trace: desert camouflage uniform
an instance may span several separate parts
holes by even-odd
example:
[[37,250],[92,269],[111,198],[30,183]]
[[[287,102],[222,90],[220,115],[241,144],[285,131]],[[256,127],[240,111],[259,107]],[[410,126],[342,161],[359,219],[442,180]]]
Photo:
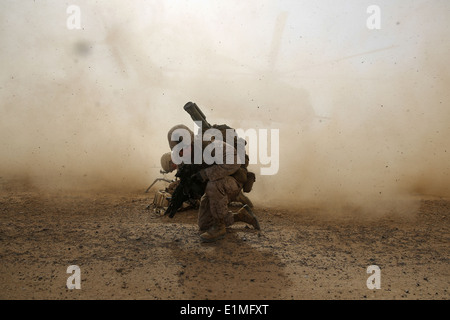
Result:
[[[230,226],[234,223],[239,221],[247,223],[251,225],[256,229],[260,229],[259,223],[256,217],[250,209],[253,206],[250,200],[242,194],[242,190],[247,178],[247,172],[246,168],[248,156],[238,162],[238,154],[235,148],[231,145],[221,140],[215,140],[211,142],[205,142],[205,139],[201,148],[202,152],[205,146],[210,144],[218,144],[214,146],[214,150],[223,150],[223,163],[214,163],[210,165],[203,163],[204,168],[198,172],[200,178],[203,182],[207,181],[205,191],[200,201],[198,216],[198,224],[201,232],[200,237],[203,241],[214,241],[223,237],[226,232],[225,228]],[[238,199],[243,202],[244,206],[236,213],[228,212],[228,204],[232,201]],[[186,129],[186,126],[178,125],[171,129],[168,134],[170,148],[173,149],[177,142],[171,142],[171,134],[176,129]],[[196,148],[195,144],[191,144],[191,152]],[[193,133],[189,130],[192,142]]]
[[200,205],[198,217],[198,223],[200,231],[205,231],[216,223],[223,224],[227,227],[233,224],[234,220],[232,213],[228,211],[228,204],[232,199],[236,198],[242,189],[242,185],[231,175],[237,171],[241,166],[237,161],[236,150],[230,145],[222,141],[216,141],[213,143],[218,143],[222,145],[224,151],[223,153],[224,157],[223,164],[215,164],[203,170],[205,177],[208,181],[205,192],[200,201]]

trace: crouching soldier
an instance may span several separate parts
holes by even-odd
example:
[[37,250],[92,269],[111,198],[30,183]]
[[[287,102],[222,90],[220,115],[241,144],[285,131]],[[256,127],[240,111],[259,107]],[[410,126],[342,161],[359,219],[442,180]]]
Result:
[[[205,190],[200,199],[200,203],[198,213],[198,224],[200,232],[200,238],[206,242],[212,242],[220,239],[224,237],[226,233],[226,228],[237,222],[244,222],[251,225],[258,230],[260,229],[258,220],[252,211],[249,205],[245,204],[238,212],[234,213],[228,210],[228,204],[233,200],[238,199],[242,191],[244,183],[240,181],[238,172],[242,164],[238,160],[237,150],[231,145],[222,140],[217,139],[208,143],[210,150],[222,150],[223,157],[217,161],[208,161],[209,165],[205,164],[205,159],[203,159],[202,169],[195,173],[191,178],[205,185]],[[186,159],[194,159],[195,148],[199,147],[192,142],[193,138],[189,144],[184,144],[183,149]],[[171,135],[176,129],[180,129],[179,125],[170,130],[168,135],[171,149],[174,149],[174,142],[183,144],[183,141],[175,138]],[[203,155],[203,144],[200,151]],[[190,129],[188,134],[192,136]]]

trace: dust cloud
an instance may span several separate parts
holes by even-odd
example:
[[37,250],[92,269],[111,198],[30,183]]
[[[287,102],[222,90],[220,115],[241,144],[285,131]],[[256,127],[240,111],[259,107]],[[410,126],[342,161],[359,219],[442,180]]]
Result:
[[[1,67],[0,104],[0,179],[25,178],[33,185],[43,189],[97,189],[144,190],[159,174],[159,159],[168,149],[166,133],[176,123],[193,124],[181,107],[188,101],[195,101],[211,123],[226,123],[234,128],[280,129],[280,170],[273,176],[258,176],[251,197],[255,205],[294,208],[312,205],[334,212],[347,209],[370,213],[411,212],[417,208],[418,195],[450,197],[450,123],[449,100],[450,70],[447,61],[450,28],[446,13],[450,9],[447,1],[410,1],[407,5],[378,0],[381,11],[381,30],[369,30],[366,25],[368,2],[362,1],[260,1],[256,3],[218,1],[103,1],[72,1],[80,10],[80,30],[67,28],[67,3],[46,1],[3,1],[0,6]],[[260,164],[250,168],[258,174]]]

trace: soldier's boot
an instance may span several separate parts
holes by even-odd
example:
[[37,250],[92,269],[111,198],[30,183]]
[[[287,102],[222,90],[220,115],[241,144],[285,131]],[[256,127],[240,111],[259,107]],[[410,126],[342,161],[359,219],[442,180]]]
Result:
[[253,226],[256,230],[260,230],[260,226],[257,218],[254,214],[250,207],[248,205],[244,205],[238,212],[233,215],[234,221],[235,222],[244,222]]
[[201,240],[205,242],[213,242],[221,239],[225,236],[226,232],[226,229],[225,224],[221,223],[217,223],[219,224],[215,224],[211,227],[205,232],[200,235]]
[[241,191],[236,198],[236,199],[237,202],[241,202],[242,204],[247,205],[251,208],[253,208],[253,204],[249,198],[243,194],[243,192]]

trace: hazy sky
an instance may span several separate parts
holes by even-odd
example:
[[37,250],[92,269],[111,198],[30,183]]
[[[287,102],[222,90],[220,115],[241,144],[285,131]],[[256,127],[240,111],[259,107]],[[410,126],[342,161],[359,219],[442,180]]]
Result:
[[[223,120],[232,126],[278,127],[281,131],[280,175],[272,179],[299,187],[288,175],[294,166],[303,177],[301,197],[341,196],[346,184],[350,193],[368,186],[365,195],[380,194],[379,189],[402,192],[414,189],[435,192],[449,184],[449,100],[450,68],[448,62],[450,29],[448,0],[402,0],[240,1],[222,0],[118,1],[80,1],[0,0],[0,137],[0,174],[44,175],[95,181],[105,180],[110,184],[145,185],[158,175],[159,156],[167,151],[166,132],[173,125],[192,121],[181,107],[188,101],[198,102],[213,124]],[[366,11],[371,4],[380,7],[380,30],[370,30],[366,23],[371,14]],[[71,4],[80,8],[80,29],[68,29],[67,21],[72,15],[66,11]],[[258,191],[268,199],[268,184],[261,180]],[[312,131],[308,131],[319,119],[315,115],[330,119]],[[350,171],[360,179],[350,178]]]

